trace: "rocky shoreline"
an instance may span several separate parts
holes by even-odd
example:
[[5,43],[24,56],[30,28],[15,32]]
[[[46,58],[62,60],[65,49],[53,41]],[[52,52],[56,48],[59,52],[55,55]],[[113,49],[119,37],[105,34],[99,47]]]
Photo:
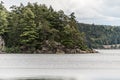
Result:
[[[68,48],[60,43],[58,42],[54,42],[56,41],[52,42],[47,40],[42,44],[42,47],[38,49],[33,51],[30,49],[26,49],[24,46],[19,48],[20,50],[20,52],[11,52],[14,53],[21,53],[21,54],[25,53],[30,54],[28,53],[33,54],[31,53],[36,54],[83,54],[94,53],[98,53],[98,52],[92,49],[88,49],[84,50],[79,49],[79,47],[72,48]],[[3,54],[1,53],[6,54],[8,53],[4,51],[6,50],[0,49],[0,53]],[[1,47],[5,47],[6,46],[0,45]]]
[[[52,44],[48,41],[46,41],[43,45],[41,49],[42,50],[35,50],[37,51],[33,53],[41,53],[45,54],[43,53],[51,54],[55,53],[56,54],[80,54],[93,53],[98,53],[98,52],[92,49],[85,50],[85,51],[80,49],[77,47],[73,48],[75,49],[71,48],[67,48],[63,45],[57,42],[52,43]],[[51,46],[52,46],[52,47],[51,48]]]
[[87,51],[83,51],[79,49],[66,49],[65,51],[63,50],[57,49],[57,51],[56,52],[48,50],[39,50],[36,52],[34,53],[43,54],[84,54],[95,53],[99,53],[97,51],[93,50],[89,51],[91,50]]

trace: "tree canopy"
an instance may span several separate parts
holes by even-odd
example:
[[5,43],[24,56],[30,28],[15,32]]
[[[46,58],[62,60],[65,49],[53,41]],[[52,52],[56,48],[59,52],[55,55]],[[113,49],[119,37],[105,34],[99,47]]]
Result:
[[69,49],[79,48],[79,49],[83,50],[87,50],[87,47],[84,41],[85,41],[84,34],[79,32],[76,19],[75,18],[74,13],[71,13],[70,16],[69,16],[63,13],[65,12],[61,10],[60,11],[56,11],[51,7],[53,6],[47,7],[46,5],[42,4],[32,3],[28,3],[26,6],[22,4],[19,5],[21,6],[11,6],[11,11],[7,11],[4,7],[2,3],[0,5],[0,29],[1,34],[3,34],[5,42],[7,48],[16,48],[24,50],[32,51],[33,52],[37,50],[41,50],[43,46],[43,44],[44,46],[47,40],[48,42],[53,43],[48,45],[50,50],[57,49],[52,45],[55,43],[59,43]]
[[78,23],[79,27],[79,29],[80,31],[85,33],[86,40],[87,44],[90,48],[103,48],[103,45],[113,45],[120,44],[120,27],[118,26],[100,25],[88,24]]

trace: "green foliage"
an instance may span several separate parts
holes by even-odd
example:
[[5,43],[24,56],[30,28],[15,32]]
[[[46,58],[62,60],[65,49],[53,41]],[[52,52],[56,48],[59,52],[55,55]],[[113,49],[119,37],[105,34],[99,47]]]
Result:
[[25,8],[24,10],[23,8],[22,15],[20,15],[24,17],[21,17],[22,21],[23,26],[22,24],[21,28],[22,27],[21,31],[23,32],[20,34],[21,41],[20,41],[22,45],[26,45],[28,47],[33,46],[30,44],[36,44],[33,42],[35,42],[38,36],[38,33],[35,31],[37,31],[35,22],[34,21],[35,16],[33,12],[32,12],[30,8]]
[[[70,16],[65,15],[63,11],[61,10],[57,12],[50,6],[49,8],[45,5],[34,3],[33,4],[29,3],[25,6],[22,4],[19,6],[12,6],[10,12],[8,12],[8,16],[4,10],[2,10],[0,16],[2,20],[0,21],[2,21],[0,25],[1,29],[5,29],[2,27],[7,27],[8,32],[4,33],[4,37],[7,49],[6,51],[9,52],[17,52],[17,50],[28,51],[34,52],[37,50],[43,49],[41,48],[46,45],[44,45],[44,44],[46,41],[50,41],[50,43],[55,42],[53,43],[57,42],[65,46],[65,48],[79,48],[83,50],[86,50],[87,48],[85,42],[84,34],[79,32],[77,24],[77,22],[75,19],[74,13],[70,14]],[[52,46],[54,49],[54,47],[51,43],[50,46]],[[49,48],[53,49],[51,47]],[[1,32],[3,33],[2,30]],[[47,45],[49,44],[45,44]],[[18,49],[19,48],[21,49]]]
[[[83,40],[84,40],[84,35],[78,31],[74,28],[70,28],[72,27],[69,25],[68,25],[64,27],[64,31],[61,33],[63,34],[62,37],[63,37],[61,43],[67,47],[70,48],[74,48],[79,47],[81,49],[84,49],[85,47],[85,44]],[[83,48],[83,47],[84,47],[84,48]]]
[[3,5],[2,1],[0,4],[0,35],[3,35],[6,31],[8,23],[7,20],[7,15],[8,17],[7,11]]
[[10,53],[21,53],[22,52],[19,47],[15,47],[7,48],[6,46],[5,51],[5,52]]
[[85,33],[86,38],[87,42],[86,40],[88,46],[91,48],[103,48],[103,45],[107,45],[120,44],[120,27],[110,26],[101,25],[97,25],[91,24],[93,25],[88,24],[84,24],[80,23],[78,25],[80,26],[78,27],[80,31]]

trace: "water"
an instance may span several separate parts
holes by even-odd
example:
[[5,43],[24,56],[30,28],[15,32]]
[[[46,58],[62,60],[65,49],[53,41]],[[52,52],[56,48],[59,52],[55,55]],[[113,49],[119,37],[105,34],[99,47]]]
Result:
[[119,77],[120,71],[120,50],[97,50],[101,53],[93,54],[0,54],[0,79],[6,80],[10,80],[17,79],[21,78],[21,80],[29,78],[30,80],[31,78],[35,80],[34,78],[38,79],[39,78],[43,78],[47,80],[49,79],[52,80],[120,80],[120,75]]

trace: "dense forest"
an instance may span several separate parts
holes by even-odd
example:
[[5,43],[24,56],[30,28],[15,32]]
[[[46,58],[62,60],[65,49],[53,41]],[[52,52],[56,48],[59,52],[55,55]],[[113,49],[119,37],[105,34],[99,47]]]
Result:
[[120,27],[118,26],[114,26],[104,25],[100,25],[88,24],[78,23],[79,29],[82,33],[83,31],[86,37],[86,39],[87,45],[91,48],[104,48],[103,45],[111,45],[111,47],[112,49],[112,47],[115,48],[115,47],[112,46],[113,45],[120,44]]
[[76,18],[74,12],[69,15],[66,15],[63,10],[55,11],[52,7],[52,6],[47,7],[45,4],[32,3],[28,3],[26,6],[21,3],[19,6],[14,5],[10,7],[10,10],[8,10],[4,7],[4,3],[2,1],[0,4],[0,36],[4,39],[5,45],[5,51],[8,52],[17,52],[40,53],[65,53],[79,53],[83,51],[90,52],[91,52],[93,48],[104,48],[103,45],[111,45],[120,44],[120,27],[118,26],[97,25],[93,24],[88,24],[80,23],[74,18]]
[[[78,53],[81,51],[88,51],[90,50],[87,46],[85,42],[85,38],[84,34],[80,32],[77,25],[77,21],[75,19],[74,13],[72,13],[69,15],[63,14],[65,13],[61,10],[59,11],[55,11],[51,6],[49,7],[43,4],[33,3],[28,3],[26,6],[21,3],[18,7],[14,5],[10,7],[10,11],[8,11],[4,6],[2,1],[0,4],[0,34],[5,41],[5,47],[6,52],[22,52],[39,53],[37,52],[46,53],[52,53],[61,52],[70,53],[68,52],[72,49],[76,49],[77,51],[74,50],[70,52],[73,53],[74,53],[78,51]],[[50,52],[51,51],[53,52]]]

